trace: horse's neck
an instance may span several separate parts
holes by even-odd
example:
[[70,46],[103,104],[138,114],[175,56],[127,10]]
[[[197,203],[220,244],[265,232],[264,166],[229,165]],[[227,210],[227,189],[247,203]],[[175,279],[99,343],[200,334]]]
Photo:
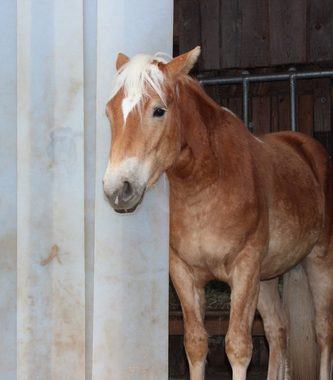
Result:
[[177,91],[178,95],[176,116],[178,125],[180,129],[181,147],[181,151],[174,164],[168,172],[169,179],[172,187],[173,184],[183,186],[189,183],[195,182],[197,184],[211,178],[216,177],[218,170],[216,163],[216,158],[211,145],[211,138],[209,129],[212,127],[211,121],[212,113],[217,113],[218,108],[212,100],[207,97],[194,81],[185,78],[179,83]]
[[171,187],[191,188],[195,182],[197,188],[210,186],[214,182],[221,180],[226,181],[228,177],[234,176],[235,170],[239,173],[239,167],[248,165],[249,156],[246,148],[249,138],[249,134],[242,125],[241,121],[225,111],[208,96],[198,84],[191,80],[185,80],[179,84],[178,113],[178,122],[181,129],[182,149],[174,165],[168,172]]

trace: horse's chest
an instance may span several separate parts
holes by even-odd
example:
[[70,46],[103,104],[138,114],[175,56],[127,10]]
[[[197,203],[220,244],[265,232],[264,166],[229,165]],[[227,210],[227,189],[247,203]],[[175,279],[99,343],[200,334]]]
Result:
[[[173,237],[172,240],[173,245],[177,250],[180,254],[184,254],[188,260],[194,261],[198,260],[201,264],[203,261],[203,257],[208,257],[213,256],[216,252],[220,250],[221,244],[223,244],[223,240],[216,234],[212,231],[208,230],[205,230],[201,232],[197,230],[188,231],[186,230],[180,230],[172,234]],[[224,241],[225,249],[223,250],[228,250],[228,243]]]
[[[239,240],[233,235],[227,235],[223,233],[223,226],[219,223],[214,222],[214,218],[206,218],[202,216],[195,215],[190,212],[183,214],[181,218],[177,218],[177,222],[171,224],[170,239],[171,247],[176,250],[177,254],[190,266],[198,269],[205,270],[216,277],[223,279],[226,278],[224,264],[229,255],[239,249]],[[217,268],[219,273],[214,273]]]
[[224,256],[231,248],[229,242],[224,241],[214,234],[209,232],[199,233],[192,233],[184,230],[181,236],[181,230],[180,233],[173,234],[173,238],[171,240],[172,247],[176,250],[178,254],[189,266],[211,271],[212,268],[217,265],[221,266],[221,262]]

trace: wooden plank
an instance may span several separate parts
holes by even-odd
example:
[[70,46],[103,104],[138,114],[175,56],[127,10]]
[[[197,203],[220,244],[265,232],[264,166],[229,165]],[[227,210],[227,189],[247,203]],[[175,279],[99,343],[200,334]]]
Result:
[[274,96],[272,97],[271,98],[271,132],[277,132],[279,129],[279,106],[278,108],[279,101],[278,96]]
[[220,27],[220,1],[218,0],[200,1],[201,25],[201,34],[202,54],[203,66],[205,70],[212,70],[220,68],[220,53],[219,49],[220,41],[220,35],[219,31]]
[[325,148],[329,153],[332,159],[333,153],[333,135],[332,131],[328,131],[330,132],[314,132],[314,136]]
[[[240,53],[240,67],[247,67],[266,66],[270,64],[269,59],[269,41],[268,34],[269,30],[268,21],[268,4],[266,0],[254,0],[250,1],[244,0],[242,2],[241,46]],[[228,54],[225,50],[223,54]]]
[[205,92],[213,99],[218,103],[222,105],[221,103],[220,94],[220,86],[215,85],[213,86],[208,86],[205,88]]
[[261,347],[260,342],[262,339],[262,337],[255,336],[252,340],[253,342],[253,347],[251,363],[250,365],[255,367],[258,368],[260,364],[260,351]]
[[225,0],[221,2],[221,31],[220,29],[221,37],[221,43],[220,58],[221,68],[239,67],[240,58],[241,40],[241,25],[242,21],[241,10],[241,0]]
[[173,377],[184,376],[187,367],[187,363],[185,351],[183,341],[183,337],[179,335],[169,335],[169,364],[168,362],[169,369],[169,376]]
[[323,80],[317,81],[317,85],[320,85],[320,87],[316,87],[314,91],[314,131],[319,132],[317,131],[323,132],[323,131],[327,132],[331,130],[331,84],[330,80],[325,79]]
[[180,2],[179,0],[175,0],[174,2],[173,17],[174,17],[173,24],[173,56],[178,56],[179,54],[179,36],[182,31],[182,24],[180,21]]
[[332,0],[324,0],[316,1],[312,0],[309,5],[309,16],[308,18],[309,22],[308,26],[309,42],[309,53],[308,62],[316,62],[329,60],[333,60],[333,4]]
[[178,0],[175,6],[175,34],[177,41],[179,35],[179,51],[183,52],[192,48],[200,43],[203,49],[200,68],[206,70],[237,67],[248,67],[328,61],[333,59],[333,4],[332,0],[310,1],[308,6],[306,0],[255,0],[251,1],[241,0],[208,0],[204,1],[194,0]]
[[[251,96],[268,96],[285,95],[289,95],[290,91],[289,85],[289,81],[277,81],[275,82],[251,83],[250,88],[251,92]],[[321,85],[316,84],[318,80],[306,79],[308,80],[297,80],[297,93],[302,95],[305,94],[312,94],[314,87],[320,87]],[[224,85],[219,87],[223,88],[222,89],[222,93],[223,97],[242,96],[242,85]],[[232,72],[224,74],[224,77],[231,77],[235,74]],[[239,71],[235,75],[239,75]]]
[[[200,16],[200,5],[199,0],[181,0],[179,4],[179,18],[180,22],[179,31],[179,54],[183,53],[192,49],[196,46],[201,45],[201,35],[200,31],[201,27]],[[200,57],[196,67],[203,69],[202,61],[202,57]]]
[[279,119],[278,126],[278,130],[290,130],[290,97],[285,95],[281,96],[278,96],[278,121]]
[[228,108],[239,117],[242,119],[242,98],[240,97],[233,97],[229,99],[229,101]]
[[267,368],[267,364],[269,359],[268,345],[266,340],[262,339],[260,339],[260,367],[264,367]]
[[314,116],[314,100],[313,95],[303,95],[298,97],[298,127],[300,132],[307,134],[310,136],[314,135],[313,134]]
[[271,65],[295,63],[302,63],[306,62],[306,2],[303,0],[269,0],[269,23],[270,29],[269,33],[270,39],[270,43]]
[[269,97],[253,97],[252,100],[252,114],[253,132],[258,135],[270,132],[271,103]]
[[283,276],[283,301],[286,310],[289,326],[288,358],[290,363],[291,378],[294,380],[309,380],[318,379],[316,358],[317,356],[317,348],[314,329],[314,311],[312,298],[307,279],[303,267],[299,264]]

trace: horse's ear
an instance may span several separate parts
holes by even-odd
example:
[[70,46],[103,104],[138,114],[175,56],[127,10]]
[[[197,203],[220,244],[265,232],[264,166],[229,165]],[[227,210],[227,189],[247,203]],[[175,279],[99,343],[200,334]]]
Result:
[[116,62],[116,67],[117,71],[125,64],[129,61],[129,57],[122,53],[118,53],[118,54]]
[[188,52],[181,55],[175,58],[166,65],[166,69],[169,75],[172,77],[178,76],[180,74],[188,74],[195,64],[200,54],[201,50],[200,46],[197,46],[197,47]]

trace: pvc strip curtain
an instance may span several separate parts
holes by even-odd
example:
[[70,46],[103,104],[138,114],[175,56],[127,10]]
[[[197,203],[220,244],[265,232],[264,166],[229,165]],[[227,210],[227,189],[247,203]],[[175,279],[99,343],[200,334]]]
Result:
[[143,0],[139,2],[110,0],[39,0],[2,0],[0,4],[0,279],[0,380],[88,380],[167,379],[168,289],[168,188],[164,177],[145,197],[142,207],[133,215],[116,215],[104,200],[101,183],[109,151],[110,134],[103,108],[110,94],[116,54],[119,50],[131,56],[139,52],[153,53],[160,51],[172,54],[172,0]]

